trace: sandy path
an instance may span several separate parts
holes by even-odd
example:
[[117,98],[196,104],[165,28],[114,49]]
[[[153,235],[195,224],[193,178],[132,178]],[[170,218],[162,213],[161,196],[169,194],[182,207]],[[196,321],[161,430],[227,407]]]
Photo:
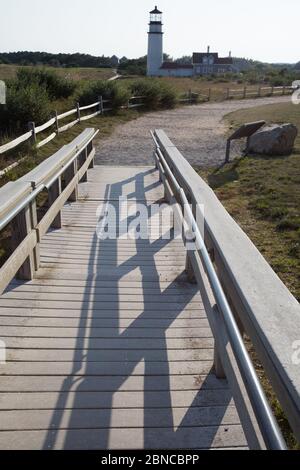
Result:
[[[288,101],[290,97],[273,97],[269,98],[220,102],[199,105],[182,107],[172,110],[148,113],[137,119],[117,127],[110,137],[100,142],[96,149],[96,163],[111,165],[151,165],[153,145],[149,130],[159,128],[164,129],[170,138],[183,154],[193,165],[201,167],[216,165],[224,161],[225,149],[225,140],[224,135],[227,129],[223,121],[224,116],[232,111],[261,105]],[[233,153],[239,152],[240,145],[233,145]]]

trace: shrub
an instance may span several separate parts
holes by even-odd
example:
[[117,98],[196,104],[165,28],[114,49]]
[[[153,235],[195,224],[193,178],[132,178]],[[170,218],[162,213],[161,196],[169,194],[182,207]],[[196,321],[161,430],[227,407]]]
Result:
[[46,89],[33,82],[32,84],[21,87],[15,85],[17,84],[10,85],[7,89],[7,102],[5,106],[0,107],[0,125],[2,130],[8,132],[15,132],[15,130],[27,131],[27,122],[33,121],[38,125],[42,124],[50,118],[50,104],[48,95]]
[[157,81],[152,79],[144,79],[140,80],[137,80],[132,83],[130,87],[130,90],[133,96],[143,96],[143,102],[146,108],[151,109],[156,109],[159,107],[160,99],[160,90],[159,85]]
[[110,100],[113,109],[116,109],[123,105],[126,105],[130,96],[129,91],[125,88],[114,82],[108,81],[100,80],[98,81],[89,82],[77,95],[76,98],[78,102],[82,105],[87,105],[97,101],[101,95],[104,100]]
[[173,108],[176,106],[177,96],[176,92],[174,88],[166,84],[161,84],[160,89],[160,105],[164,108]]
[[27,86],[33,83],[37,84],[41,87],[45,88],[48,94],[50,99],[54,99],[67,98],[73,94],[76,88],[76,83],[71,80],[58,76],[55,72],[48,70],[44,69],[34,68],[29,69],[21,68],[17,73],[17,78],[16,82],[19,87]]
[[171,108],[175,106],[176,102],[176,92],[172,87],[167,84],[154,79],[142,79],[132,82],[130,89],[132,94],[136,96],[144,96],[143,102],[145,103],[145,107],[149,109],[156,109],[160,107]]

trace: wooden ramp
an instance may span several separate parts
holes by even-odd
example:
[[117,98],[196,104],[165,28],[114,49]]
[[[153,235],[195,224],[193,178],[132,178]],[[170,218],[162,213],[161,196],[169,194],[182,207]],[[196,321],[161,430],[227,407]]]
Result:
[[[227,381],[218,379],[213,374],[213,339],[197,287],[187,282],[185,275],[185,249],[180,239],[164,239],[160,232],[160,223],[150,213],[152,204],[163,201],[163,189],[156,170],[150,167],[97,167],[89,170],[88,181],[79,185],[79,198],[77,202],[65,204],[62,212],[63,228],[47,232],[40,245],[41,266],[35,279],[29,282],[13,281],[0,299],[1,339],[6,342],[8,363],[0,366],[0,449],[167,449],[248,448]],[[98,238],[95,228],[101,229],[102,217],[110,202],[117,210],[117,220],[135,219],[131,214],[124,214],[120,204],[119,196],[128,196],[130,209],[138,202],[147,204],[152,237],[138,240],[128,239],[122,225],[115,239],[103,240]]]

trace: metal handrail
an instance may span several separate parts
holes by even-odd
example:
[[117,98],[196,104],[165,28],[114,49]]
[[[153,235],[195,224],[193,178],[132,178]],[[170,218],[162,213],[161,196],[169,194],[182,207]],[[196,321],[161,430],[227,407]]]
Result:
[[39,184],[35,189],[32,182],[33,191],[8,212],[0,221],[0,232],[10,222],[29,204],[45,189],[49,189],[52,185],[66,170],[74,161],[87,146],[95,137],[99,131],[98,128],[91,137],[85,142],[84,146],[77,150],[77,151],[71,159],[58,170],[48,182]]
[[267,448],[274,450],[286,450],[287,448],[283,437],[276,420],[273,414],[246,348],[223,289],[212,262],[196,222],[183,188],[180,186],[172,172],[161,151],[158,143],[152,131],[150,132],[156,146],[156,155],[161,162],[164,169],[172,181],[174,186],[175,194],[177,193],[184,207],[189,220],[192,232],[195,237],[196,247],[206,271],[208,279],[218,307],[223,316],[224,321],[232,349],[252,405],[256,419]]

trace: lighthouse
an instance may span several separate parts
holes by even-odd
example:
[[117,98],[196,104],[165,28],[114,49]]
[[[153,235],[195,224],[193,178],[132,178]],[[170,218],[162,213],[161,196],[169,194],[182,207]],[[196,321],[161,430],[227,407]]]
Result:
[[162,12],[158,10],[157,6],[155,6],[155,9],[150,12],[150,19],[148,37],[148,44],[147,67],[147,76],[156,76],[160,75],[160,68],[163,62],[163,43],[162,20]]

